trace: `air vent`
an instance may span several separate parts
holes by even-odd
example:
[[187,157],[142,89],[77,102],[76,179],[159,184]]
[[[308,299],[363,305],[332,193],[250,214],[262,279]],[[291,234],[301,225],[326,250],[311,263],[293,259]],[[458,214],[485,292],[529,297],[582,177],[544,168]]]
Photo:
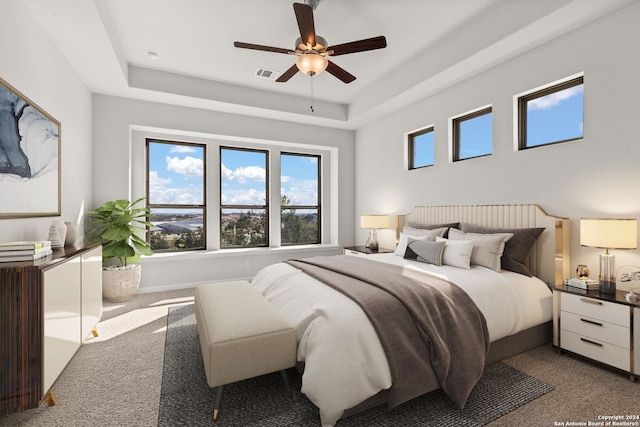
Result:
[[275,80],[279,74],[278,72],[271,70],[270,70],[263,68],[258,68],[255,75],[258,77],[265,78],[272,80]]

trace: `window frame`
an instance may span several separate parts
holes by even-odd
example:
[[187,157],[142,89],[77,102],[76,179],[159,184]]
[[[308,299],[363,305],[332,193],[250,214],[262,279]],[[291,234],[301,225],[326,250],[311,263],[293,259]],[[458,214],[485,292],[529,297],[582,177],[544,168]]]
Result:
[[[518,151],[563,143],[584,140],[584,128],[582,136],[574,138],[570,138],[531,146],[527,146],[527,116],[528,110],[527,106],[530,101],[577,86],[584,85],[584,75],[581,74],[562,81],[554,83],[539,89],[537,89],[517,97],[517,147]],[[584,121],[584,99],[583,101],[583,123]]]
[[[182,250],[169,250],[153,249],[154,252],[165,253],[176,253],[194,251],[207,250],[207,236],[208,232],[207,227],[207,144],[201,143],[172,140],[148,137],[145,140],[145,200],[146,206],[149,210],[156,209],[201,209],[203,217],[202,220],[202,235],[203,243],[202,247],[196,248],[190,248]],[[150,181],[149,177],[150,169],[149,149],[150,143],[157,143],[171,145],[177,145],[194,146],[203,149],[203,202],[201,205],[195,204],[159,204],[151,202],[150,193]],[[146,236],[146,240],[150,245],[151,241],[151,230],[147,228]]]
[[493,118],[491,115],[491,152],[470,157],[460,158],[460,123],[471,120],[489,114],[493,114],[492,105],[489,105],[455,117],[451,119],[452,149],[452,161],[455,162],[478,158],[491,156],[493,153]]
[[[408,170],[414,170],[434,166],[435,164],[435,125],[430,125],[426,127],[412,132],[407,133],[408,166]],[[415,166],[415,153],[416,139],[421,136],[429,133],[433,133],[434,141],[434,158],[433,163],[419,166]]]
[[[269,166],[270,162],[269,158],[270,150],[266,149],[232,146],[221,144],[219,146],[219,165],[220,169],[219,184],[219,192],[218,196],[219,204],[218,210],[219,228],[219,240],[218,245],[220,249],[238,249],[255,248],[270,247],[270,212],[269,208],[270,204],[270,187],[269,183],[271,179]],[[222,203],[223,186],[222,173],[222,154],[223,150],[229,150],[264,153],[265,155],[265,201],[266,205],[226,205]],[[222,213],[223,209],[234,209],[245,210],[260,209],[265,211],[265,243],[263,244],[245,246],[241,245],[227,246],[222,245],[223,228]]]
[[[322,187],[322,155],[318,154],[302,153],[298,152],[280,151],[280,165],[283,164],[281,160],[283,155],[292,156],[309,157],[313,157],[317,159],[317,205],[289,205],[285,208],[281,203],[280,208],[280,224],[282,224],[282,214],[284,209],[317,209],[317,227],[316,240],[315,242],[295,243],[282,243],[282,227],[280,233],[281,246],[287,246],[287,247],[322,243],[322,193],[321,191]],[[280,178],[282,176],[282,166],[280,166]],[[280,196],[280,200],[283,195],[281,191]]]

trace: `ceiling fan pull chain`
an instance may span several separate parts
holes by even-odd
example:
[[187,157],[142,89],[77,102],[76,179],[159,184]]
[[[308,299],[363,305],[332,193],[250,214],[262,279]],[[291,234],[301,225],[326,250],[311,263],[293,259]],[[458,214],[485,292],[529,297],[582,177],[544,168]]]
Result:
[[314,106],[313,108],[314,100],[314,93],[313,76],[310,76],[310,109],[313,114],[314,112]]

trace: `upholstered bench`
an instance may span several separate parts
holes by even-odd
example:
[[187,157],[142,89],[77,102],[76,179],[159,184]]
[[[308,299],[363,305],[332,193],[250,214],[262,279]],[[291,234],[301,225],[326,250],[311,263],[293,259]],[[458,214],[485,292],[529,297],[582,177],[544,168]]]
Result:
[[285,370],[296,365],[296,337],[295,330],[267,299],[247,281],[229,281],[198,286],[195,291],[195,311],[198,331],[208,385],[216,390],[213,415],[215,421],[218,417],[224,385],[273,372],[280,371],[288,394],[292,394]]

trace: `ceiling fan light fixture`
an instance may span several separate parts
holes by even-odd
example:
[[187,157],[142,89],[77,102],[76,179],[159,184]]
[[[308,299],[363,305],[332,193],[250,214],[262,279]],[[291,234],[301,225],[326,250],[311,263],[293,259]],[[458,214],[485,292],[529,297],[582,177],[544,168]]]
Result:
[[311,76],[319,74],[323,72],[327,68],[328,64],[328,60],[323,56],[319,54],[315,53],[306,53],[298,56],[296,60],[296,65],[300,71],[306,74]]

